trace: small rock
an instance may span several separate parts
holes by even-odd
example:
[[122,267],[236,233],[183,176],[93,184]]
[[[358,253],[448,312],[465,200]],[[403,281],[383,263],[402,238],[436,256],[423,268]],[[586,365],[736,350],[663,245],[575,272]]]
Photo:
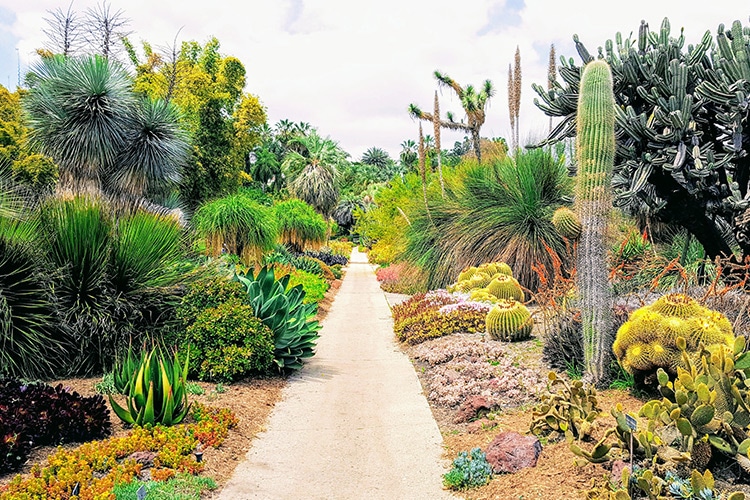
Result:
[[614,483],[619,484],[621,483],[622,473],[625,468],[629,468],[629,464],[622,460],[616,460],[612,462],[611,481]]
[[156,452],[142,451],[138,451],[129,455],[126,459],[130,459],[147,467],[153,466],[154,459],[156,456]]
[[487,429],[490,429],[497,426],[497,423],[487,418],[483,418],[469,423],[467,427],[467,432],[471,434],[475,434]]
[[464,401],[459,408],[457,415],[454,419],[454,423],[462,423],[467,422],[476,417],[481,410],[490,411],[492,406],[485,396],[471,396]]
[[536,466],[542,447],[538,439],[532,436],[525,436],[513,431],[505,431],[498,434],[486,449],[486,456],[487,460],[492,467],[494,473],[514,473],[523,468]]

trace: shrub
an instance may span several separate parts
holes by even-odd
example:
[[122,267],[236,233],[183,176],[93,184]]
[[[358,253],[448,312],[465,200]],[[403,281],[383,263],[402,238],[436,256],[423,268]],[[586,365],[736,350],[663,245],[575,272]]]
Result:
[[304,304],[305,293],[301,285],[289,287],[289,275],[276,279],[273,269],[264,266],[255,274],[238,274],[237,278],[247,291],[254,314],[273,332],[274,350],[274,360],[281,371],[292,371],[300,369],[303,365],[303,360],[314,355],[314,348],[320,326],[317,321],[313,320],[317,310],[316,304]]
[[319,251],[315,252],[311,251],[306,251],[304,255],[321,261],[329,266],[337,265],[337,264],[342,266],[347,265],[348,261],[348,257],[346,256],[334,253],[330,250],[326,251],[327,249],[324,248]]
[[330,286],[326,280],[319,276],[302,270],[296,269],[290,273],[288,287],[293,287],[298,285],[302,285],[305,295],[303,303],[307,304],[312,303],[319,303],[324,297]]
[[273,359],[273,338],[271,330],[254,315],[252,307],[236,299],[231,299],[215,307],[206,309],[198,315],[194,323],[187,327],[186,333],[187,339],[194,350],[191,356],[194,361],[190,364],[190,372],[201,380],[224,381],[232,381],[254,373],[265,373],[271,366]]
[[112,492],[118,500],[138,500],[138,492],[141,487],[145,488],[147,498],[158,498],[188,500],[200,500],[202,492],[216,489],[217,486],[214,480],[208,477],[195,476],[191,474],[184,473],[180,473],[164,481],[141,481],[135,480],[128,483],[116,484]]
[[111,424],[108,410],[102,396],[82,397],[76,392],[70,392],[61,385],[54,387],[41,383],[25,384],[13,379],[0,380],[0,442],[0,473],[16,469],[24,464],[30,450],[35,446],[98,439],[111,433]]
[[404,303],[393,306],[394,331],[399,341],[411,344],[416,344],[429,339],[457,333],[476,333],[485,331],[485,319],[490,307],[486,304],[464,300],[440,290],[416,295]]
[[249,300],[243,287],[239,282],[230,280],[220,276],[213,276],[198,280],[190,285],[187,292],[183,297],[176,313],[185,327],[191,325],[201,313],[207,309],[216,307],[228,301],[238,301],[249,305]]
[[444,485],[448,488],[454,490],[462,490],[482,486],[488,482],[492,476],[492,468],[486,459],[485,453],[479,448],[473,448],[470,453],[463,451],[459,453],[457,458],[453,462],[453,469],[443,476]]
[[353,243],[348,241],[334,240],[328,242],[327,247],[332,255],[340,256],[344,257],[348,259],[350,257],[353,247]]

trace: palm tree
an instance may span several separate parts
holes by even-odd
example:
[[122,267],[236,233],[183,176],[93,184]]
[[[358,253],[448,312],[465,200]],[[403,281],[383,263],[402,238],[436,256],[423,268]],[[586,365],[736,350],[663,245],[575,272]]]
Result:
[[23,102],[30,126],[29,141],[32,148],[52,158],[59,166],[62,186],[76,191],[89,190],[99,192],[105,189],[115,194],[141,196],[164,191],[177,183],[188,152],[187,139],[177,124],[176,110],[164,102],[139,99],[132,91],[130,77],[117,61],[99,56],[72,58],[54,56],[43,58],[32,70],[34,82]]
[[292,194],[311,205],[320,213],[328,218],[339,201],[339,193],[337,179],[339,169],[346,161],[346,153],[339,147],[337,143],[329,138],[321,138],[314,130],[309,136],[292,138],[292,144],[298,144],[305,149],[306,155],[294,150],[288,152],[282,164],[282,170],[286,176],[289,189]]
[[411,116],[418,119],[433,122],[437,121],[442,128],[467,131],[471,134],[477,159],[481,164],[480,137],[480,130],[486,119],[485,108],[490,98],[494,96],[495,90],[491,81],[486,79],[479,91],[473,85],[468,85],[464,88],[446,74],[435,71],[434,75],[439,85],[452,88],[457,95],[466,114],[466,121],[456,122],[451,113],[447,113],[447,120],[441,120],[430,113],[424,112],[416,104],[410,104],[408,110]]
[[371,147],[363,154],[361,162],[370,165],[374,166],[380,169],[386,169],[392,161],[388,153],[382,149],[375,147]]
[[400,153],[399,158],[403,166],[407,169],[413,168],[418,159],[417,145],[414,140],[409,139],[404,141],[400,144],[402,149]]

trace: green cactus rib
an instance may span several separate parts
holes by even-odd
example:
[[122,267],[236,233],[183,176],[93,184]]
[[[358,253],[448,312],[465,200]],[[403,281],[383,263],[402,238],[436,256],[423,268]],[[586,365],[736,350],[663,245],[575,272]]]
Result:
[[520,301],[524,301],[524,294],[519,283],[513,277],[502,274],[497,274],[486,286],[488,292],[499,299],[512,299]]
[[500,300],[496,306],[488,313],[486,320],[486,327],[488,335],[494,340],[509,341],[516,341],[528,339],[532,333],[533,323],[529,310],[522,304],[512,299],[510,300]]
[[611,176],[615,154],[615,105],[611,72],[608,64],[601,59],[587,63],[582,76],[577,115],[577,128],[578,174],[576,196],[576,211],[583,228],[578,249],[577,280],[581,304],[584,347],[584,361],[587,372],[598,382],[605,377],[607,361],[609,354],[609,337],[612,327],[611,304],[611,290],[608,282],[606,237],[608,216],[612,206],[611,195]]
[[576,240],[581,236],[582,228],[580,221],[575,213],[569,207],[559,207],[554,213],[552,219],[552,223],[560,235],[571,240]]

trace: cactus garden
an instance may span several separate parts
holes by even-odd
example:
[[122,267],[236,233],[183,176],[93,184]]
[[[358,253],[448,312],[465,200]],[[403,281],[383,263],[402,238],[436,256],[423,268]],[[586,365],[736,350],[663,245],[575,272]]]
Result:
[[[561,55],[551,44],[546,81],[532,71],[533,111],[544,119],[545,132],[522,137],[520,127],[523,89],[520,46],[508,67],[507,92],[488,78],[476,85],[437,69],[423,75],[430,94],[405,97],[411,86],[399,84],[400,118],[412,127],[397,150],[372,146],[355,157],[321,125],[284,118],[255,92],[318,95],[287,88],[288,81],[315,80],[295,52],[300,69],[292,79],[246,67],[214,37],[199,42],[178,31],[171,46],[155,44],[126,29],[132,21],[104,2],[83,11],[52,9],[42,16],[44,41],[30,51],[16,46],[16,89],[0,85],[0,500],[275,498],[380,498],[366,488],[369,480],[384,498],[436,498],[441,494],[470,499],[743,500],[750,492],[750,23],[732,18],[695,34],[675,27],[668,17],[613,29],[610,40],[572,34]],[[325,23],[304,24],[303,1],[282,17],[286,35],[312,37]],[[498,109],[489,107],[501,92],[508,95],[509,137],[487,137]],[[505,36],[491,24],[510,17],[493,7],[480,37]]]

